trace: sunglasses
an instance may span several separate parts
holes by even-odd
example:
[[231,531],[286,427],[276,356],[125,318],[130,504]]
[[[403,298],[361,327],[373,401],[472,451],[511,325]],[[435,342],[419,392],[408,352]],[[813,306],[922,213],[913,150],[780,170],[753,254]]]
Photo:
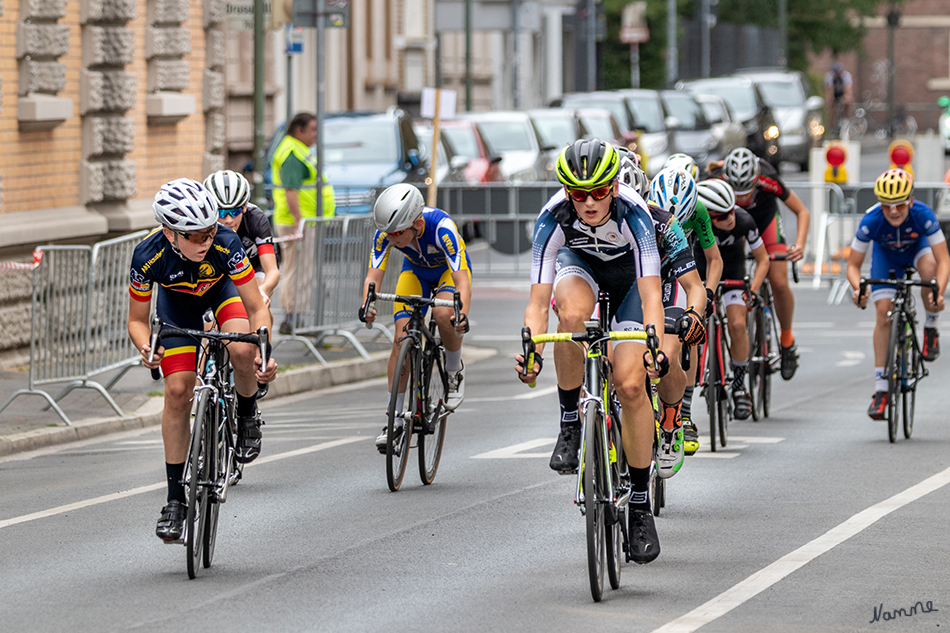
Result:
[[880,202],[882,209],[889,210],[902,210],[909,206],[909,199],[901,202],[895,203],[888,203]]
[[409,228],[398,231],[392,231],[387,233],[388,236],[393,237],[397,237],[405,233],[411,229],[413,227],[407,227]]
[[220,220],[229,216],[235,218],[239,216],[244,212],[244,208],[242,206],[241,208],[225,209],[219,209],[218,211]]
[[193,244],[201,245],[214,238],[217,230],[217,224],[204,231],[198,232],[173,231],[177,234],[183,237]]
[[567,194],[575,201],[585,203],[589,194],[596,202],[604,199],[611,194],[613,187],[613,183],[590,190],[580,189],[567,189]]
[[728,219],[734,212],[719,213],[715,213],[709,212],[708,214],[711,220],[716,221],[723,221]]

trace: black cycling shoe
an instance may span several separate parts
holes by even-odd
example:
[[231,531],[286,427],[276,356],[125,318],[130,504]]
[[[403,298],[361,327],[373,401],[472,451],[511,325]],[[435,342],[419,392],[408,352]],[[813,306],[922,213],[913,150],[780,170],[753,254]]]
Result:
[[157,523],[156,530],[156,535],[164,542],[169,544],[181,541],[183,532],[183,525],[186,517],[187,509],[186,505],[176,500],[172,500],[162,510],[160,518]]
[[871,419],[880,421],[885,419],[886,415],[888,400],[888,392],[884,391],[877,391],[872,397],[872,402],[868,409],[868,415]]
[[923,348],[920,354],[925,361],[931,362],[936,360],[940,356],[939,333],[936,328],[930,328],[924,327]]
[[797,350],[797,343],[794,341],[790,347],[780,347],[781,363],[781,375],[783,379],[787,381],[792,379],[798,367],[798,360],[799,356]]
[[262,423],[259,412],[254,415],[249,417],[238,417],[238,435],[235,452],[235,458],[238,463],[245,464],[252,462],[259,456],[261,450],[262,434],[260,427]]
[[581,437],[581,428],[578,424],[569,426],[562,426],[549,465],[551,469],[561,474],[571,474],[577,472],[578,464],[578,456]]
[[752,410],[752,403],[750,395],[744,390],[740,390],[732,392],[733,400],[734,403],[733,414],[736,420],[744,420],[750,417]]
[[660,546],[652,512],[648,510],[628,508],[629,518],[629,525],[628,529],[630,554],[631,560],[639,564],[645,564],[651,562],[657,558],[660,552]]

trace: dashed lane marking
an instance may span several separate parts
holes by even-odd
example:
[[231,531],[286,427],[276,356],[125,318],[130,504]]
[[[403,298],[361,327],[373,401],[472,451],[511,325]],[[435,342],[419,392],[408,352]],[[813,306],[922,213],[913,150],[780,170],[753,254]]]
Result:
[[479,454],[471,457],[473,459],[499,459],[522,458],[549,458],[549,453],[531,453],[523,452],[543,446],[553,445],[557,438],[539,438],[537,439],[528,441]]

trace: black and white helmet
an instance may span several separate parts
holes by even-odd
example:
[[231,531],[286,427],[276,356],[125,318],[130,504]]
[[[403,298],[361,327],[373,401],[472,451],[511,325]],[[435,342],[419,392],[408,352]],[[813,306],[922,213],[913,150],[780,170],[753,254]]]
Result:
[[156,220],[165,227],[180,231],[197,231],[213,226],[218,220],[218,207],[213,196],[207,192],[200,182],[187,178],[180,178],[162,185],[153,202],[153,213]]
[[707,211],[712,214],[724,214],[733,211],[735,204],[735,193],[730,184],[723,180],[718,178],[701,181],[698,185],[698,198],[704,205]]
[[409,228],[414,221],[422,215],[424,208],[424,199],[419,189],[413,185],[406,183],[401,183],[392,186],[383,191],[377,199],[373,209],[374,223],[378,230],[385,233],[398,232]]
[[638,166],[638,158],[635,153],[624,147],[620,146],[615,146],[621,158],[620,168],[618,176],[620,181],[632,187],[640,194],[645,197],[649,190],[649,180],[646,175]]
[[758,158],[749,148],[736,148],[726,156],[722,170],[722,176],[732,187],[737,195],[744,195],[749,193],[755,188],[760,171]]
[[215,199],[219,209],[236,209],[244,207],[250,200],[251,192],[250,185],[246,178],[242,175],[230,170],[222,170],[213,173],[206,178],[203,184],[205,188]]

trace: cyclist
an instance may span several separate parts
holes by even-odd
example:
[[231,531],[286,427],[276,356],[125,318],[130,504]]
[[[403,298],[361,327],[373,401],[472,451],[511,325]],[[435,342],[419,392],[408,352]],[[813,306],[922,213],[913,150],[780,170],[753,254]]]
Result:
[[880,175],[875,182],[874,192],[880,202],[869,209],[862,218],[853,241],[847,267],[847,277],[854,290],[853,299],[854,303],[864,308],[869,298],[875,303],[876,318],[873,339],[875,362],[875,391],[867,414],[874,420],[883,420],[886,413],[888,394],[884,367],[889,339],[889,314],[896,289],[878,284],[867,288],[864,296],[858,296],[862,266],[869,244],[873,244],[871,259],[871,278],[888,278],[892,273],[901,278],[905,266],[914,265],[923,280],[936,278],[939,288],[936,305],[929,288],[922,288],[921,296],[926,312],[922,357],[927,361],[935,361],[940,353],[937,326],[938,313],[945,309],[944,294],[950,274],[950,257],[944,235],[932,209],[913,198],[913,176],[902,169],[891,169]]
[[[715,291],[720,279],[723,265],[708,213],[702,201],[696,196],[692,209],[682,205],[677,206],[676,214],[688,239],[692,238],[703,252],[706,264],[705,271],[706,298],[705,307],[705,317],[711,314],[715,297]],[[685,384],[681,395],[680,416],[683,432],[683,445],[686,456],[694,454],[699,449],[699,437],[698,430],[691,420],[690,409],[696,372],[696,364],[692,363],[688,373],[684,374]],[[690,168],[698,174],[696,166],[691,157],[684,154],[673,154],[663,171],[682,169],[691,175]],[[675,196],[674,192],[659,193],[663,188],[658,186],[658,191],[653,194],[653,200],[668,210],[670,202]],[[671,363],[678,365],[678,353],[671,356]],[[662,182],[675,185],[675,181],[667,178]],[[659,174],[653,183],[659,184]],[[674,167],[678,164],[683,164],[682,168]],[[674,166],[670,166],[671,160]]]
[[250,185],[244,176],[229,170],[222,170],[209,175],[203,183],[204,187],[214,198],[218,208],[219,223],[236,232],[255,272],[266,307],[270,308],[271,297],[279,281],[280,277],[270,224],[262,210],[250,203],[251,190]]
[[747,243],[755,259],[756,266],[750,285],[751,291],[748,295],[742,289],[729,289],[722,294],[722,302],[725,309],[729,332],[732,379],[731,387],[734,417],[739,420],[747,419],[752,412],[751,398],[744,384],[750,349],[747,327],[747,312],[754,307],[758,291],[770,269],[770,262],[767,250],[751,217],[735,204],[735,195],[730,185],[722,180],[714,179],[703,181],[699,184],[699,197],[703,201],[710,216],[723,263],[722,279],[727,280],[742,280],[746,275],[746,257],[745,250]]
[[[556,164],[556,173],[565,190],[563,196],[552,197],[540,211],[534,230],[530,300],[525,312],[525,324],[533,334],[546,333],[552,294],[556,297],[559,332],[581,332],[595,308],[598,289],[610,293],[609,323],[612,330],[642,329],[644,323],[664,323],[660,279],[660,261],[652,221],[642,197],[618,182],[620,159],[614,146],[596,139],[575,141],[561,152]],[[628,520],[632,560],[647,564],[659,555],[659,542],[649,503],[649,483],[655,427],[652,407],[646,391],[646,365],[656,361],[665,375],[670,363],[661,351],[654,360],[641,342],[627,341],[613,345],[614,384],[623,409],[623,443],[631,470],[632,493]],[[583,352],[571,343],[555,344],[555,366],[561,410],[561,430],[549,466],[565,474],[577,470],[580,433],[578,406],[583,374]],[[540,345],[533,367],[522,377],[523,356],[516,356],[518,376],[525,383],[533,382],[543,366]],[[662,348],[663,328],[656,329]]]
[[[718,175],[731,185],[735,192],[736,204],[751,215],[769,254],[787,254],[788,261],[794,262],[802,259],[810,220],[810,213],[799,197],[785,186],[774,167],[756,156],[748,148],[737,148],[728,154],[720,168],[714,163],[710,165],[711,175]],[[789,285],[786,261],[773,261],[769,269],[769,279],[773,294],[776,312],[781,328],[780,340],[781,372],[783,380],[790,380],[795,374],[798,364],[798,353],[792,329],[794,310],[794,295]],[[785,232],[778,204],[779,199],[797,216],[797,234],[795,244],[787,247]]]
[[[362,313],[370,282],[381,288],[390,251],[393,246],[405,255],[395,294],[431,296],[451,300],[456,290],[460,293],[463,311],[457,324],[453,308],[433,307],[433,316],[438,326],[445,353],[446,370],[449,376],[445,405],[448,410],[455,410],[464,399],[464,368],[461,358],[462,335],[469,330],[467,313],[471,300],[471,269],[464,242],[455,223],[448,214],[437,208],[425,207],[422,193],[414,185],[401,183],[384,190],[375,203],[373,216],[377,231],[365,282],[359,317],[361,321],[372,324],[377,312]],[[398,302],[395,306],[395,338],[388,367],[388,384],[392,385],[402,335],[411,315],[411,308]],[[376,439],[376,448],[385,455],[388,432],[388,424]],[[396,410],[401,410],[405,393],[398,393]],[[402,433],[401,423],[393,432]]]
[[642,198],[648,193],[650,185],[650,181],[646,174],[638,165],[639,157],[636,153],[623,146],[614,146],[620,157],[620,164],[619,179],[621,183],[631,186]]
[[851,74],[845,70],[842,62],[835,62],[830,70],[826,75],[824,79],[825,99],[828,109],[829,130],[833,130],[837,138],[842,120],[848,116],[850,107],[853,102],[853,82]]
[[[197,181],[181,178],[164,184],[154,198],[153,211],[156,220],[162,225],[135,247],[132,258],[130,276],[129,334],[146,367],[163,369],[165,377],[165,397],[162,424],[168,491],[167,499],[156,528],[156,535],[165,542],[175,542],[181,539],[187,504],[182,478],[190,440],[189,417],[195,383],[198,351],[194,340],[186,337],[164,337],[158,350],[150,350],[150,302],[153,283],[158,285],[156,312],[163,322],[182,328],[202,330],[202,315],[209,308],[214,310],[222,331],[246,333],[271,324],[269,313],[257,288],[253,271],[237,235],[229,229],[217,224],[219,217],[214,199]],[[276,377],[277,364],[272,357],[263,369],[259,352],[255,345],[232,343],[229,348],[237,397],[238,434],[236,459],[242,463],[250,463],[259,455],[261,447],[260,416],[256,408],[257,383],[269,383]]]
[[689,155],[681,153],[676,153],[669,156],[663,168],[682,169],[688,173],[695,181],[699,182],[700,171],[694,159]]

